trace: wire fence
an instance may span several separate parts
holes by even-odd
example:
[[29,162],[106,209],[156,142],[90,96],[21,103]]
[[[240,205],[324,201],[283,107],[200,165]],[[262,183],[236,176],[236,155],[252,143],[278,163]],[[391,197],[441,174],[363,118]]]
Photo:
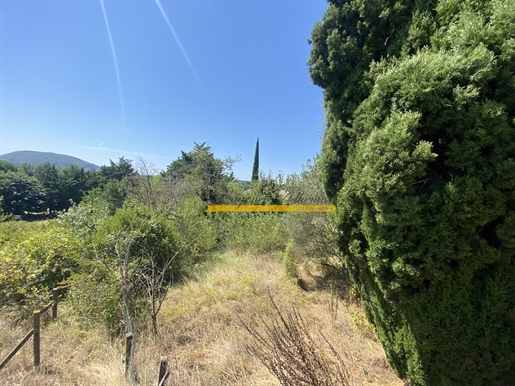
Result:
[[[54,288],[52,291],[52,301],[41,309],[33,312],[33,329],[28,332],[18,344],[4,359],[0,364],[0,371],[4,367],[29,340],[33,337],[33,360],[34,366],[39,366],[41,361],[41,339],[40,341],[41,328],[40,317],[51,309],[51,318],[56,320],[58,313],[59,290],[63,288]],[[125,330],[125,375],[133,384],[137,384],[137,375],[134,366],[134,356],[135,338],[132,321],[126,300],[124,298]],[[167,365],[167,357],[161,357],[158,376],[158,386],[163,386],[170,374]]]
[[52,319],[57,318],[57,306],[58,302],[59,288],[54,288],[52,291],[52,301],[47,305],[40,310],[33,311],[33,329],[29,331],[19,344],[14,348],[0,364],[0,370],[7,364],[24,345],[28,342],[31,337],[33,338],[33,347],[34,365],[37,366],[40,364],[40,345],[40,319],[41,315],[52,309]]

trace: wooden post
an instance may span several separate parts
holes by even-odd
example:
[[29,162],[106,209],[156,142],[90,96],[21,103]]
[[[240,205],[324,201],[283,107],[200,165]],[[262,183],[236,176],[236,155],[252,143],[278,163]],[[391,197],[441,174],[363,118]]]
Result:
[[131,359],[131,355],[133,340],[133,334],[131,333],[127,333],[126,335],[125,356],[125,376],[127,377],[129,374],[129,367]]
[[40,364],[40,311],[38,310],[33,312],[33,342],[34,346],[33,350],[34,358],[34,365],[37,366]]
[[52,299],[53,303],[52,308],[52,319],[54,319],[57,317],[57,313],[58,295],[58,288],[54,288],[52,291]]
[[167,358],[166,356],[162,356],[160,359],[160,364],[158,378],[158,386],[160,386],[164,385],[164,381],[166,380],[167,374]]

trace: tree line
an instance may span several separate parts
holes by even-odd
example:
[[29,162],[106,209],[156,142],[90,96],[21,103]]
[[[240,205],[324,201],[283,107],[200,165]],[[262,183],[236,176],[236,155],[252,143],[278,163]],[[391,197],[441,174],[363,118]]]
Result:
[[99,171],[85,170],[79,166],[71,166],[64,168],[58,168],[53,164],[46,162],[34,165],[26,164],[17,167],[5,161],[0,161],[0,195],[2,199],[2,209],[4,213],[21,215],[27,212],[41,212],[45,211],[54,212],[65,210],[81,201],[85,193],[96,188],[104,188],[109,181],[120,181],[135,174],[130,160],[121,157],[117,163],[110,161],[110,165],[100,167]]
[[237,160],[227,157],[223,159],[215,157],[211,147],[205,143],[195,143],[191,151],[181,151],[180,156],[160,172],[152,163],[140,158],[135,161],[122,157],[116,162],[110,160],[110,164],[102,166],[97,170],[85,170],[79,166],[59,168],[47,161],[36,165],[26,164],[17,167],[5,161],[0,161],[0,193],[2,211],[6,214],[21,215],[25,213],[35,213],[46,212],[54,214],[60,211],[65,211],[80,203],[89,192],[100,191],[109,196],[115,208],[131,192],[152,207],[156,207],[158,201],[180,189],[188,189],[191,194],[196,195],[206,204],[214,204],[229,203],[276,204],[280,202],[280,183],[270,176],[260,175],[259,166],[259,139],[256,145],[252,175],[252,181],[237,181],[231,169]]

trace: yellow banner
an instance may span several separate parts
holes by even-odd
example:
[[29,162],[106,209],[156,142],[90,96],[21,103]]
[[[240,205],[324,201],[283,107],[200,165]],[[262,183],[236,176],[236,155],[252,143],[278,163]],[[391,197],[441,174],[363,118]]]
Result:
[[335,205],[208,205],[206,212],[335,212]]

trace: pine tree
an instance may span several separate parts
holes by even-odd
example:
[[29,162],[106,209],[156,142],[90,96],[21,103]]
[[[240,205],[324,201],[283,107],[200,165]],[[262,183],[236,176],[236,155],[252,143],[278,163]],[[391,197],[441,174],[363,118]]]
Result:
[[259,139],[258,137],[256,144],[254,159],[252,172],[252,176],[251,181],[258,181],[259,179]]
[[195,181],[194,185],[198,185],[197,192],[202,200],[209,203],[221,203],[226,195],[227,185],[230,181],[234,180],[234,176],[231,170],[232,164],[232,160],[229,158],[222,160],[215,157],[210,146],[204,143],[195,143],[194,149],[189,152],[181,151],[181,156],[170,164],[165,171],[161,172],[161,176],[171,180],[181,180],[187,178]]

